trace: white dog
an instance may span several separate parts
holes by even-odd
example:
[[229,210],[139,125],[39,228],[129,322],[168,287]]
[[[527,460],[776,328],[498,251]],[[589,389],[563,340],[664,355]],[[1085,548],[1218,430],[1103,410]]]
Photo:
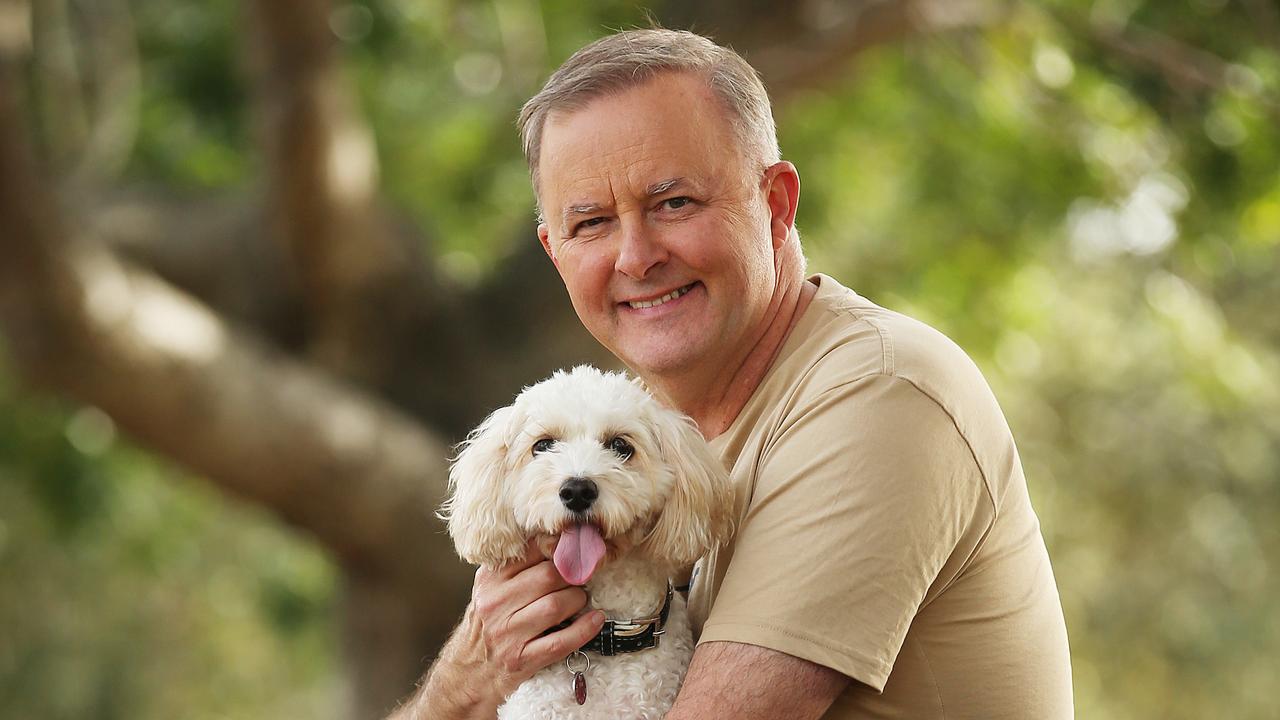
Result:
[[468,436],[450,471],[451,496],[442,512],[459,554],[470,563],[494,566],[523,556],[529,538],[533,538],[569,584],[585,585],[592,607],[604,610],[608,619],[600,635],[582,650],[536,674],[511,695],[498,713],[502,720],[661,718],[674,701],[694,647],[682,598],[672,595],[669,577],[730,537],[732,492],[727,476],[690,419],[664,407],[627,376],[581,365],[523,390],[512,405],[496,411]]

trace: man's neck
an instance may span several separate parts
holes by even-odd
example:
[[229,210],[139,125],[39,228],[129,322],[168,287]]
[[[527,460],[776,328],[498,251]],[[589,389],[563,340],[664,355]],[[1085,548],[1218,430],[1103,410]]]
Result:
[[706,439],[711,440],[726,431],[748,402],[776,359],[791,331],[816,293],[817,286],[801,278],[779,292],[777,302],[771,305],[763,324],[764,330],[741,362],[724,367],[709,368],[707,372],[696,377],[690,374],[675,378],[645,378],[646,383],[670,404],[693,419]]

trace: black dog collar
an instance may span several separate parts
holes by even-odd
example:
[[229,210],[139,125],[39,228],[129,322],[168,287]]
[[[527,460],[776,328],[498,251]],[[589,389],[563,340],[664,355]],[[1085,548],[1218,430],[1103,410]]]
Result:
[[[613,656],[618,654],[637,652],[658,646],[668,618],[672,601],[673,587],[668,583],[665,600],[658,614],[643,618],[628,620],[606,620],[601,629],[591,640],[579,649],[583,651],[592,651],[604,656]],[[548,633],[568,627],[572,622],[568,620],[548,630]]]

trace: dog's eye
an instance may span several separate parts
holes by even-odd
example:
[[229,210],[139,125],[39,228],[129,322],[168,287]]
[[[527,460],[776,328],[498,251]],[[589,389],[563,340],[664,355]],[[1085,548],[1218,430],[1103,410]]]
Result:
[[622,437],[615,437],[607,442],[606,446],[624,460],[629,459],[634,453],[634,448],[627,440]]
[[534,443],[532,447],[532,453],[536,455],[549,450],[553,447],[555,440],[551,438],[542,438]]

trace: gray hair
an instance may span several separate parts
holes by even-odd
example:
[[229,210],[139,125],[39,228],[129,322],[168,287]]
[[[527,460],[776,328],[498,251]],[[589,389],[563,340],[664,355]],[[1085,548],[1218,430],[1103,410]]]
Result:
[[689,72],[701,76],[722,104],[737,140],[747,159],[764,167],[779,161],[780,154],[769,97],[757,72],[733,50],[718,45],[707,38],[690,32],[661,29],[637,29],[606,36],[582,48],[567,60],[548,80],[542,89],[523,106],[518,121],[525,156],[529,166],[535,194],[539,192],[539,158],[544,127],[550,112],[579,110],[598,97],[636,87],[665,72]]

